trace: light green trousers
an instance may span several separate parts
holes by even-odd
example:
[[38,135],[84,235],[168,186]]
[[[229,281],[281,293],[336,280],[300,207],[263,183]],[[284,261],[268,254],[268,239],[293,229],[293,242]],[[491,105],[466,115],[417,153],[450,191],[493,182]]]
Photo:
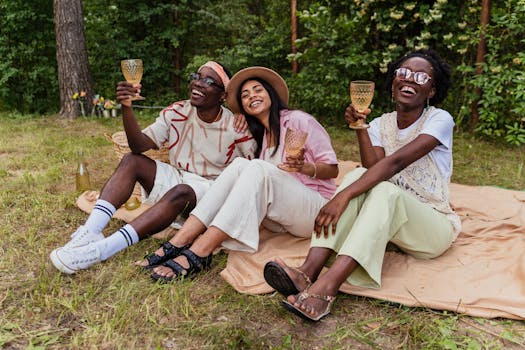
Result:
[[[388,242],[392,242],[403,251],[417,258],[429,259],[440,255],[450,247],[454,237],[453,228],[446,216],[428,205],[421,202],[414,196],[391,183],[384,181],[357,197],[352,199],[337,223],[337,229],[335,235],[331,235],[327,238],[313,236],[311,246],[328,248],[333,250],[339,255],[345,255],[351,257],[360,264],[350,275],[347,280],[352,285],[369,288],[381,288],[381,272],[386,247]],[[337,191],[339,192],[358,179],[367,169],[357,168],[346,175]]]

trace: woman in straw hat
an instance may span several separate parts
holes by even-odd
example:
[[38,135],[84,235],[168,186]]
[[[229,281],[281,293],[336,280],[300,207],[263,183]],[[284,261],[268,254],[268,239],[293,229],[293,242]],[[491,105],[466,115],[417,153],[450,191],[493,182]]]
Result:
[[[181,229],[169,242],[174,246],[184,248],[177,257],[168,257],[161,265],[148,267],[153,268],[152,279],[170,281],[177,277],[190,277],[210,265],[212,252],[221,245],[228,249],[253,252],[258,250],[260,224],[275,232],[288,232],[299,237],[310,237],[314,227],[314,220],[321,207],[330,199],[335,190],[334,178],[338,175],[337,159],[326,130],[310,115],[302,111],[287,109],[288,89],[284,80],[273,70],[263,67],[250,67],[240,71],[232,77],[227,89],[227,104],[235,112],[244,114],[251,131],[257,142],[256,160],[235,160],[218,178],[193,211]],[[284,148],[286,128],[298,129],[308,133],[305,145],[296,156],[286,155]],[[154,253],[162,257],[164,251],[160,248]]]

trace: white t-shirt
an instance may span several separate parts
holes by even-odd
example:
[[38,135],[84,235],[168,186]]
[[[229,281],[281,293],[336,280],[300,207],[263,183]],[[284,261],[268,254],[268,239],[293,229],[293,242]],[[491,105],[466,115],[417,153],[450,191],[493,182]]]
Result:
[[[452,153],[453,129],[455,124],[451,115],[446,111],[442,109],[436,108],[434,112],[430,115],[424,124],[421,133],[430,135],[436,138],[441,143],[431,151],[429,155],[435,163],[444,178],[449,182],[452,172]],[[383,147],[380,135],[380,121],[381,117],[372,120],[368,132],[373,146]],[[402,140],[418,123],[414,123],[405,129],[398,129],[399,137]]]
[[170,164],[181,170],[196,174],[208,179],[215,179],[234,158],[241,157],[253,159],[256,143],[249,130],[239,134],[233,129],[234,115],[229,109],[222,107],[222,116],[217,122],[207,123],[198,118],[196,107],[192,106],[189,100],[174,103],[161,111],[159,116],[154,123],[142,130],[159,148],[168,140]]

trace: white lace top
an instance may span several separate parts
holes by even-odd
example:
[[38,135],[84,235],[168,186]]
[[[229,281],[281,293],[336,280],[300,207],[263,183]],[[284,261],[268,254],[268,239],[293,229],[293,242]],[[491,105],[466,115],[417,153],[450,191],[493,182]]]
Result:
[[[434,160],[429,153],[411,164],[388,180],[393,183],[416,196],[422,202],[428,204],[438,211],[446,215],[453,226],[456,237],[461,229],[461,223],[459,218],[450,206],[449,186],[450,178],[443,174]],[[420,118],[410,127],[410,131],[401,138],[397,123],[397,112],[388,113],[381,116],[379,128],[382,146],[385,152],[385,156],[389,156],[396,151],[416,138],[420,134],[424,124],[437,108],[429,107],[424,112]],[[452,168],[452,159],[450,156],[450,171]]]

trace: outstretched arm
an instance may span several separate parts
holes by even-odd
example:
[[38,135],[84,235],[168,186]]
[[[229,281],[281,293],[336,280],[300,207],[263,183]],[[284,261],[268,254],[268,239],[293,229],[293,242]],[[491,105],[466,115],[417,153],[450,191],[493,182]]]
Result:
[[128,144],[132,152],[136,154],[139,154],[150,149],[157,148],[156,144],[150,139],[147,135],[143,134],[134,114],[130,97],[140,93],[140,85],[134,86],[127,82],[118,82],[116,90],[116,98],[122,106],[123,122],[125,132],[128,140]]
[[363,174],[359,179],[341,191],[321,209],[316,219],[315,231],[318,237],[323,232],[327,236],[329,227],[332,226],[332,232],[335,233],[336,225],[340,217],[348,205],[351,199],[367,191],[372,188],[380,182],[388,179],[428,153],[439,145],[439,141],[434,137],[426,134],[421,134],[415,139],[391,155],[380,160]]

